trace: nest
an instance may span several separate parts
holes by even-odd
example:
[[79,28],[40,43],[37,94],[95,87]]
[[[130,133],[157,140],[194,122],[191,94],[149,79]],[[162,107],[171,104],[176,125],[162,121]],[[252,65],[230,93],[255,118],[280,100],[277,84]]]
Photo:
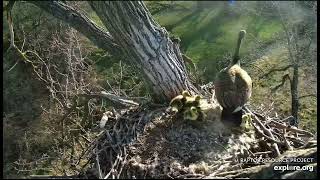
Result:
[[[77,177],[84,178],[185,178],[202,178],[251,177],[248,175],[243,175],[244,170],[263,165],[268,163],[260,160],[270,158],[275,158],[279,157],[288,150],[305,149],[315,147],[317,143],[315,139],[315,135],[307,131],[289,126],[286,122],[263,116],[245,107],[246,113],[250,113],[253,119],[252,123],[254,130],[250,132],[235,132],[224,126],[219,120],[198,122],[191,122],[180,119],[167,111],[167,107],[153,108],[141,106],[133,106],[130,108],[117,112],[116,110],[105,114],[107,120],[99,136],[91,145],[87,152],[89,159],[88,163],[84,167],[84,172]],[[247,159],[257,159],[261,161],[249,162]]]

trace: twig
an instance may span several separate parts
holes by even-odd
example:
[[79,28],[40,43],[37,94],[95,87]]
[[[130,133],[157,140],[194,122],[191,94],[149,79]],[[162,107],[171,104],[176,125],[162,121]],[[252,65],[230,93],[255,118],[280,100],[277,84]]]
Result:
[[289,150],[293,150],[293,147],[291,146],[289,141],[287,140],[286,135],[286,129],[284,129],[283,132],[283,136],[286,148]]
[[5,8],[7,12],[7,19],[9,27],[10,39],[10,45],[9,50],[11,47],[15,47],[14,40],[14,35],[13,24],[11,11],[15,2],[16,1],[12,1],[10,2],[9,0],[9,2]]
[[121,166],[119,172],[117,176],[117,179],[120,179],[120,176],[122,172],[124,165],[125,165],[128,154],[126,153],[126,149],[124,146],[124,152],[125,156],[124,154],[124,159],[121,163]]
[[281,144],[279,145],[284,145],[284,143],[277,140],[268,136],[265,134],[263,133],[265,132],[261,131],[258,127],[257,128],[255,124],[253,124],[254,127],[257,132],[265,138],[270,141],[274,143]]
[[111,174],[112,172],[113,174],[114,169],[118,162],[119,158],[117,157],[115,161],[113,162],[109,172],[108,173],[104,178],[105,179],[107,179]]
[[[274,136],[273,135],[270,130],[265,127],[259,120],[259,118],[246,107],[244,107],[244,111],[245,110],[254,116],[255,118],[252,119],[262,128],[265,133],[266,131],[266,134],[270,136],[271,139],[275,140]],[[277,156],[281,155],[280,154],[280,153],[277,143],[273,143],[273,145],[275,149]]]
[[267,77],[273,72],[280,71],[285,71],[291,67],[293,66],[291,65],[286,66],[281,68],[275,69],[270,70],[269,72],[259,77],[259,79]]
[[281,122],[288,122],[293,118],[295,118],[293,116],[289,116],[281,120],[279,121]]
[[281,123],[277,122],[273,120],[271,120],[269,125],[273,127],[284,129],[286,129],[286,130],[294,132],[299,133],[312,137],[314,136],[313,134],[305,130],[300,129],[296,128],[291,127],[293,126],[288,126]]
[[293,143],[298,143],[299,144],[298,147],[301,146],[305,145],[304,144],[304,142],[303,141],[296,138],[294,137],[288,136],[286,138],[291,140],[289,141],[295,142]]
[[307,94],[309,95],[304,95],[299,97],[299,99],[305,98],[308,97],[312,97],[317,98],[317,95],[315,94]]
[[20,60],[15,61],[17,62],[6,72],[9,72],[17,65]]
[[96,154],[96,163],[99,174],[99,179],[102,179],[103,175],[102,177],[102,174],[99,161],[99,157],[97,153]]
[[114,102],[118,103],[122,105],[130,106],[134,105],[132,106],[139,106],[139,103],[135,102],[132,100],[122,97],[117,96],[110,93],[104,92],[106,91],[101,91],[100,93],[84,94],[79,94],[80,96],[84,96],[93,98],[96,97],[101,97],[106,98]]
[[283,86],[287,79],[288,81],[289,79],[290,84],[292,84],[291,79],[289,75],[290,74],[287,74],[283,76],[282,79],[281,83],[273,88],[272,87],[271,92],[273,92],[273,93],[278,89]]
[[254,156],[262,155],[266,154],[270,154],[274,152],[270,151],[265,151],[263,152],[258,152],[254,153]]

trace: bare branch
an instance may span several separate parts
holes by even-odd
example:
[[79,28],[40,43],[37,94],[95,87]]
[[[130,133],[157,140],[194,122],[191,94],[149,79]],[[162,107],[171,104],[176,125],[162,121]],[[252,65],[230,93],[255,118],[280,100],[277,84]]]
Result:
[[307,136],[313,137],[315,135],[310,132],[305,130],[295,128],[295,127],[285,125],[285,124],[272,120],[271,120],[269,125],[272,127],[278,127],[276,128],[287,129],[285,130],[299,133],[303,134]]
[[310,49],[310,47],[312,43],[312,38],[309,38],[309,41],[307,46],[304,46],[306,47],[301,49],[302,53],[301,51],[302,54],[301,57],[305,57],[309,51]]
[[122,55],[121,50],[110,34],[103,29],[97,25],[90,19],[82,13],[69,6],[64,3],[57,1],[28,1],[31,3],[44,10],[48,13],[61,20],[67,23],[81,33],[87,37],[95,44],[99,47],[106,50],[115,55]]
[[291,65],[290,65],[280,68],[273,69],[271,70],[267,73],[259,77],[260,79],[263,78],[264,78],[270,75],[271,73],[281,71],[285,71],[290,68],[294,66]]
[[263,131],[264,132],[274,141],[272,145],[273,145],[274,148],[277,155],[278,157],[280,154],[279,148],[277,142],[275,138],[270,130],[271,129],[266,128],[263,124],[264,123],[260,122],[258,117],[252,112],[250,112],[252,111],[248,109],[250,108],[244,107],[244,110],[253,115],[254,119],[253,117],[253,122],[257,123]]
[[8,14],[12,9],[16,1],[9,1],[8,3],[3,9],[4,13],[6,10]]
[[291,85],[291,80],[289,74],[287,74],[282,77],[282,80],[281,84],[278,85],[271,89],[272,94],[273,93],[278,89],[283,86],[287,79],[288,81],[289,79]]
[[299,99],[305,98],[308,97],[312,97],[317,98],[317,95],[315,94],[307,94],[309,95],[304,95],[299,97]]
[[132,106],[130,105],[136,106],[140,105],[138,103],[126,98],[120,97],[117,96],[110,93],[108,93],[104,91],[103,91],[99,93],[89,94],[79,94],[80,96],[95,97],[101,97],[106,98],[114,102],[116,102],[123,105],[127,105]]
[[7,9],[7,19],[9,27],[10,39],[10,47],[15,47],[14,40],[14,34],[13,27],[12,16],[11,11],[13,7],[14,2],[13,0],[13,3],[10,3],[10,1],[6,7]]
[[15,61],[17,62],[6,72],[9,72],[18,64],[19,60]]
[[294,60],[295,60],[292,52],[291,45],[292,41],[290,39],[290,34],[288,29],[285,23],[285,21],[282,14],[281,15],[281,11],[280,6],[279,6],[275,4],[272,5],[276,6],[277,11],[280,17],[280,22],[286,35],[285,34],[287,41],[287,45],[288,43],[287,47],[289,52],[289,56],[291,61],[294,62]]

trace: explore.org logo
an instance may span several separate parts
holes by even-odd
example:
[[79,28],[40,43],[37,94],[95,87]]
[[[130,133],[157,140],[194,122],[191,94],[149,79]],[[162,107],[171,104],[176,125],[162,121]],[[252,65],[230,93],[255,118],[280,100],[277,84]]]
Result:
[[303,170],[304,171],[308,171],[312,172],[314,171],[314,167],[309,165],[302,166],[296,165],[277,165],[272,168],[276,171],[299,171]]
[[[315,171],[314,168],[314,166],[310,165],[301,165],[304,164],[310,164],[316,161],[315,160],[314,158],[290,157],[286,158],[266,158],[258,157],[260,158],[255,157],[255,158],[248,157],[246,158],[241,158],[239,159],[240,163],[249,164],[256,164],[275,163],[273,167],[274,170],[277,171],[307,171],[311,172]],[[285,163],[284,165],[281,163]],[[289,164],[285,164],[287,163],[289,163]]]

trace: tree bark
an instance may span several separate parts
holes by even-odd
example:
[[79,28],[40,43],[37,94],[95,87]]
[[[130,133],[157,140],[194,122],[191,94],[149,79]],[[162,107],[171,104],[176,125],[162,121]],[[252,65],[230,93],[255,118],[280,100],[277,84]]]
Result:
[[198,90],[193,86],[189,80],[184,62],[178,47],[170,40],[168,32],[157,23],[154,20],[143,2],[137,1],[90,1],[89,3],[111,34],[115,40],[123,50],[134,66],[141,71],[147,83],[152,90],[154,99],[157,101],[167,101],[178,95],[184,90],[188,90],[192,92],[198,92]]
[[298,64],[295,64],[293,70],[293,75],[291,85],[291,90],[292,108],[292,116],[294,117],[295,121],[293,125],[298,126],[299,121],[298,116],[299,106],[299,102],[298,85],[298,81],[299,83],[298,76],[299,76],[298,71],[299,69]]
[[[292,125],[298,126],[299,121],[298,118],[299,104],[298,85],[299,80],[298,82],[299,73],[298,75],[299,65],[299,60],[300,60],[298,48],[298,42],[296,39],[296,33],[295,35],[293,30],[290,34],[290,32],[281,13],[280,6],[276,6],[277,10],[280,16],[280,22],[285,33],[286,38],[287,42],[287,47],[289,54],[289,58],[292,64],[293,68],[293,76],[291,82],[291,95],[292,107],[291,113],[294,118],[295,123],[293,121]],[[289,37],[295,37],[294,41]],[[296,50],[296,53],[294,57],[294,54],[294,50]]]
[[179,49],[178,45],[172,42],[169,37],[167,31],[154,21],[150,13],[143,2],[131,1],[90,1],[89,3],[109,31],[107,32],[98,26],[82,13],[63,3],[56,1],[29,1],[57,18],[64,21],[90,39],[95,44],[99,47],[106,50],[112,54],[123,55],[127,58],[126,62],[140,70],[143,78],[150,89],[154,100],[158,102],[168,101],[179,94],[184,90],[188,90],[192,93],[198,93],[198,91],[191,83],[188,76],[186,67]]

